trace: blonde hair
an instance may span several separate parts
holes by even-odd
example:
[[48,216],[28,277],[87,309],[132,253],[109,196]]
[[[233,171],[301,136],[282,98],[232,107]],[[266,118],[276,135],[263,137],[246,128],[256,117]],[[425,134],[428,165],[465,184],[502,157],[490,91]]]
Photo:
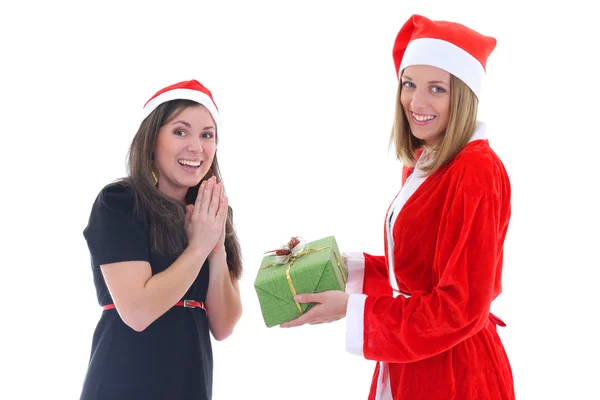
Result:
[[[431,159],[422,168],[424,175],[428,176],[451,161],[470,140],[475,131],[477,119],[478,99],[469,87],[458,78],[450,74],[450,113],[448,125],[442,139],[437,147],[433,149]],[[401,103],[402,82],[398,86],[395,115],[390,141],[395,147],[397,157],[404,165],[413,167],[417,162],[416,151],[422,148],[426,148],[425,142],[412,134],[409,123]]]

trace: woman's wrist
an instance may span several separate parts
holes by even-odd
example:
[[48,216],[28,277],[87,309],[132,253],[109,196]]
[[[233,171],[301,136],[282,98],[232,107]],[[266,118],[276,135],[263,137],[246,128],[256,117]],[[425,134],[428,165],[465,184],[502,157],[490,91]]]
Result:
[[208,259],[210,263],[218,262],[222,262],[226,263],[227,259],[227,254],[225,248],[221,248],[223,249],[215,250],[211,251],[209,255],[208,254]]
[[207,248],[195,246],[189,246],[185,249],[184,254],[186,254],[194,260],[198,262],[202,262],[202,263],[208,258],[210,254],[210,250]]

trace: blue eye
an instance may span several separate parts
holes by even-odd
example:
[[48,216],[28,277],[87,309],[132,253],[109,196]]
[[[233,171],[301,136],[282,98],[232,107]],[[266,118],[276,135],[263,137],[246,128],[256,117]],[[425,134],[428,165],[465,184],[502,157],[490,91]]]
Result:
[[414,87],[414,84],[412,82],[406,81],[407,82],[403,82],[402,84],[405,88],[409,88]]
[[435,93],[441,93],[445,92],[445,89],[442,88],[437,86],[433,86],[435,87],[432,87],[432,89],[434,92]]

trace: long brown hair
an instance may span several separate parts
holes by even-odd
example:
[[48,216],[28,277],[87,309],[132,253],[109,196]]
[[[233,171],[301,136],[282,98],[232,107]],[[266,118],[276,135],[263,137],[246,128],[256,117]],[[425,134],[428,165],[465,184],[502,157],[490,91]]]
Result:
[[[475,131],[477,119],[478,99],[469,87],[458,78],[450,74],[450,114],[447,128],[439,145],[434,150],[431,162],[425,164],[422,169],[426,177],[430,175],[436,170],[450,162],[470,140]],[[395,116],[390,141],[395,147],[397,157],[405,165],[413,167],[416,163],[416,151],[425,147],[425,142],[412,134],[409,123],[400,100],[401,98],[402,85],[400,82],[397,93]]]
[[[209,170],[198,185],[188,189],[184,203],[169,197],[160,192],[156,186],[153,175],[153,156],[158,133],[161,127],[171,121],[186,108],[200,104],[189,100],[175,100],[160,105],[142,122],[138,131],[133,139],[128,156],[128,176],[121,181],[135,193],[136,203],[136,210],[149,226],[151,243],[155,251],[165,254],[178,254],[185,249],[188,243],[184,225],[185,217],[185,204],[194,204],[201,182],[215,176],[218,182],[222,182],[216,154]],[[229,210],[226,226],[225,246],[227,254],[227,262],[231,277],[238,280],[241,276],[242,268],[241,251],[239,241],[234,227],[231,206]],[[218,132],[216,132],[216,139],[218,144]]]

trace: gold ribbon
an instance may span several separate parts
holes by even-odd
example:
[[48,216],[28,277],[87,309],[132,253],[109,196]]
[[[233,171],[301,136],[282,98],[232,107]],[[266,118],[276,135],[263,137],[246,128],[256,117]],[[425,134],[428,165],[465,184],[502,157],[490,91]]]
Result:
[[[267,265],[260,268],[263,269],[278,265],[283,265],[288,264],[286,271],[286,277],[293,297],[297,295],[295,287],[291,278],[290,271],[292,266],[296,260],[301,258],[309,254],[327,249],[332,249],[331,246],[327,246],[316,249],[309,249],[297,255],[291,256],[289,261],[285,264],[273,263]],[[337,266],[345,286],[346,282],[346,279],[343,272],[337,255],[334,250],[333,252],[336,262]],[[300,303],[298,301],[294,300],[300,314],[304,314],[303,313]]]

